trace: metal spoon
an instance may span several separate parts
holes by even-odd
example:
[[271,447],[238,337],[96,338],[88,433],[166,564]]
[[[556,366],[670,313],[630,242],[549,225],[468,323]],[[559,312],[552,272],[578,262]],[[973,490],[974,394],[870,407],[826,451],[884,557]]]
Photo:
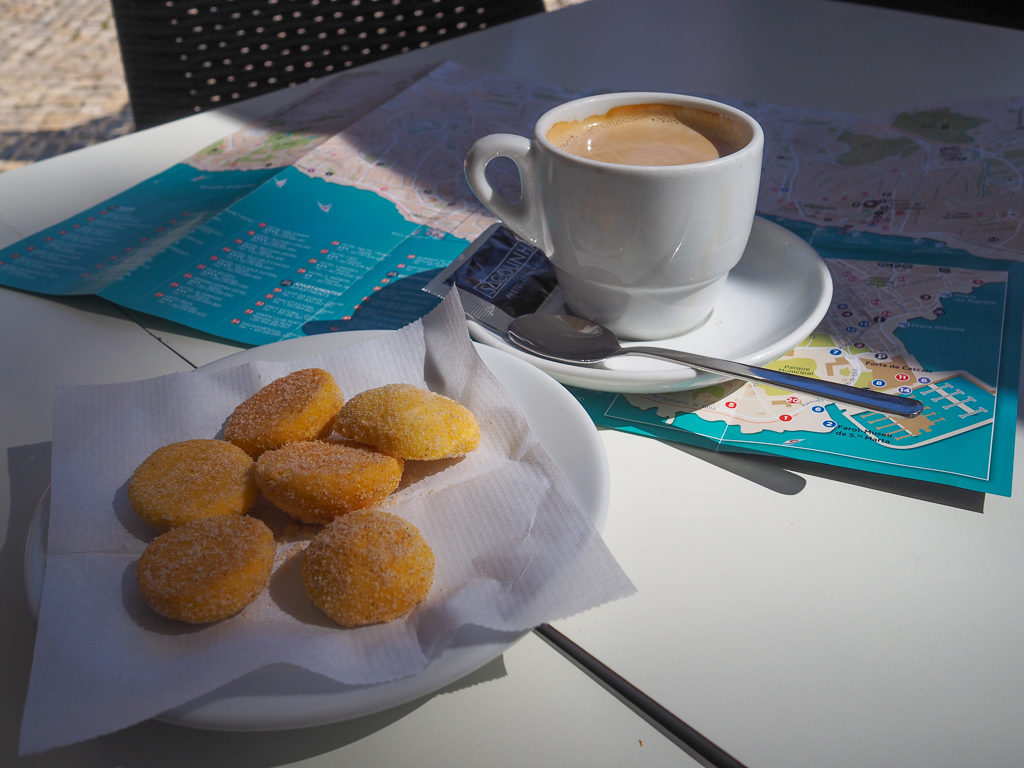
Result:
[[671,349],[648,346],[622,347],[612,331],[596,323],[570,315],[536,313],[521,316],[512,321],[507,330],[507,336],[514,345],[532,354],[552,360],[573,364],[594,364],[615,356],[632,354],[668,360],[705,371],[821,396],[832,400],[860,406],[903,417],[915,416],[923,410],[923,403],[912,398],[895,396],[875,391]]

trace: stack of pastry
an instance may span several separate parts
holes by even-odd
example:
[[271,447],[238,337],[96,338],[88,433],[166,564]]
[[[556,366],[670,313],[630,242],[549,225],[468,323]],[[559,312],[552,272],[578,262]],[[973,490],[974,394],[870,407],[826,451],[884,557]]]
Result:
[[274,563],[276,547],[271,528],[249,513],[260,494],[300,523],[320,526],[303,553],[302,580],[311,601],[338,625],[351,628],[404,617],[427,597],[433,582],[434,554],[416,526],[382,508],[381,503],[399,487],[406,462],[458,458],[479,447],[479,426],[471,411],[450,398],[409,384],[392,384],[361,392],[346,401],[331,373],[310,367],[272,381],[236,407],[225,423],[224,439],[194,439],[167,445],[152,453],[135,471],[129,483],[129,499],[140,517],[161,533],[145,549],[138,565],[138,584],[150,608],[172,619],[193,623],[215,622],[239,613],[266,588]]

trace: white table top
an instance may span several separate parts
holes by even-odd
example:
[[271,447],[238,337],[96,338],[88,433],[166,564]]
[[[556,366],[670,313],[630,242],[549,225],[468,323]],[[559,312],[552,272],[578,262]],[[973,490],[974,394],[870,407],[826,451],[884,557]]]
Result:
[[[608,430],[602,434],[612,471],[612,503],[604,538],[640,591],[634,596],[554,625],[740,760],[752,766],[1011,766],[1024,754],[1024,666],[1018,650],[1024,645],[1024,560],[1015,549],[1024,538],[1022,494],[1004,498],[778,460],[719,455]],[[205,763],[314,766],[346,764],[545,765],[695,764],[679,747],[539,639],[531,634],[466,685],[390,713],[308,732],[240,735],[191,731],[154,723],[31,759],[14,757],[34,630],[20,590],[21,549],[29,515],[47,483],[54,386],[136,379],[201,365],[238,349],[169,323],[138,317],[91,298],[53,299],[0,289],[2,340],[0,428],[7,460],[0,469],[1,573],[10,586],[0,598],[4,618],[0,764],[97,766],[138,763],[174,766],[199,753]],[[739,99],[861,112],[973,97],[1019,95],[1024,84],[1024,36],[1022,32],[821,0],[592,0],[584,5],[524,20],[418,51],[400,63],[451,60],[571,87],[645,88],[717,94]],[[131,185],[237,127],[231,115],[204,114],[0,175],[0,246],[14,241]],[[1018,418],[1015,477],[1023,478],[1024,431]],[[291,91],[240,113],[295,96]]]

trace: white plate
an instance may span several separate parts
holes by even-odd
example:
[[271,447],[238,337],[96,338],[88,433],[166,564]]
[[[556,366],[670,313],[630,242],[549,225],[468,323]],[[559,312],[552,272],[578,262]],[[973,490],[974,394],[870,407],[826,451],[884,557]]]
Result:
[[[664,340],[644,343],[757,365],[772,361],[789,351],[813,331],[827,311],[832,295],[831,276],[821,257],[812,247],[785,228],[761,218],[756,218],[748,245],[741,260],[728,276],[716,309],[704,325],[690,333]],[[533,356],[513,346],[504,338],[473,321],[469,321],[470,333],[477,341],[502,350],[532,364],[564,384],[602,391],[630,393],[667,392],[699,388],[721,380],[721,376],[700,372],[688,367],[638,356],[617,357],[599,366],[574,366]]]
[[[185,726],[222,730],[256,731],[304,727],[343,721],[394,707],[433,692],[464,677],[495,658],[523,635],[472,628],[459,633],[451,646],[418,675],[384,684],[364,686],[344,685],[293,666],[277,665],[257,670],[194,701],[163,714],[159,719]],[[481,358],[521,407],[534,434],[565,476],[583,507],[601,530],[607,512],[609,493],[608,467],[603,445],[593,424],[579,403],[561,386],[546,375],[512,357],[477,345]],[[329,334],[284,341],[240,352],[208,365],[205,369],[217,369],[257,360],[286,361],[347,346],[377,336],[381,331],[357,331]],[[38,614],[45,568],[45,546],[49,507],[49,492],[41,500],[31,522],[25,549],[25,590],[32,610]]]

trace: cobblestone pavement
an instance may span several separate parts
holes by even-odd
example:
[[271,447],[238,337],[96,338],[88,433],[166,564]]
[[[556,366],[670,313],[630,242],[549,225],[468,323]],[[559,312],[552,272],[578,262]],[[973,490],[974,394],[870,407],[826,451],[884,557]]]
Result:
[[[133,125],[109,0],[0,0],[0,121],[0,172],[130,132]],[[585,0],[544,0],[551,10]]]
[[0,171],[9,170],[31,162],[128,132],[133,128],[114,26],[108,0],[0,0],[0,48],[4,53],[0,68]]

